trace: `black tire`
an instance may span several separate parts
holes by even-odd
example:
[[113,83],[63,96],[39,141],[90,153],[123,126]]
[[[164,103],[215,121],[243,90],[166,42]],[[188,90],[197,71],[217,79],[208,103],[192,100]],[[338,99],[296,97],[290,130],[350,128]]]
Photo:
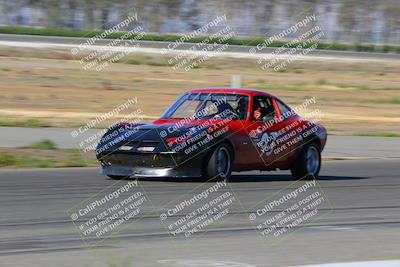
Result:
[[125,178],[127,178],[127,176],[112,175],[106,175],[110,178],[116,180],[121,180]]
[[317,179],[321,166],[321,153],[320,146],[314,142],[304,145],[292,166],[291,171],[292,176],[297,179]]
[[208,157],[208,160],[205,161],[205,164],[203,174],[209,181],[209,179],[218,180],[229,179],[231,175],[232,171],[233,159],[233,154],[230,148],[226,143],[222,143],[216,147]]

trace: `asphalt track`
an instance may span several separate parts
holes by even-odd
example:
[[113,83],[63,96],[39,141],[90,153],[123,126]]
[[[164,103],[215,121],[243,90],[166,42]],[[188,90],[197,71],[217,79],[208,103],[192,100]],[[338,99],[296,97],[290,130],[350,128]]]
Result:
[[[322,154],[324,158],[358,159],[363,158],[400,158],[400,137],[394,137],[389,138],[383,137],[351,136],[336,136],[330,135],[326,146]],[[44,140],[51,140],[58,148],[79,148],[78,143],[89,136],[95,136],[99,129],[89,129],[86,137],[72,138],[71,132],[77,128],[33,128],[11,127],[0,127],[0,147],[19,147],[28,146]]]
[[[235,174],[223,190],[234,192],[241,205],[233,205],[226,220],[196,235],[185,238],[170,235],[159,219],[167,204],[182,196],[190,196],[216,183],[203,183],[197,180],[174,180],[156,179],[139,181],[140,189],[146,192],[149,204],[142,207],[140,216],[126,222],[123,229],[116,231],[113,237],[96,244],[97,240],[82,239],[67,213],[72,207],[89,198],[99,198],[105,194],[104,188],[116,188],[129,182],[109,180],[99,175],[97,168],[84,168],[29,170],[0,170],[0,182],[1,219],[0,224],[0,266],[192,266],[286,266],[338,262],[384,260],[400,259],[400,194],[399,159],[344,160],[324,162],[320,178],[317,183],[331,205],[321,209],[322,216],[318,219],[299,225],[282,239],[263,239],[256,232],[249,218],[257,203],[280,192],[288,192],[306,181],[296,182],[285,172]],[[78,219],[75,224],[85,223]]]

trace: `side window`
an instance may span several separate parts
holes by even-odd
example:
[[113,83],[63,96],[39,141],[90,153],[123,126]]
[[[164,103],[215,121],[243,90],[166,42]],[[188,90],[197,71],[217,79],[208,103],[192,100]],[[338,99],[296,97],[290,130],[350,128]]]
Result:
[[292,110],[286,105],[280,101],[276,99],[276,102],[279,108],[283,121],[285,121],[289,119],[294,114]]
[[194,114],[201,103],[201,101],[199,100],[194,100],[192,101],[187,101],[181,105],[175,110],[174,115],[175,116],[181,118],[187,118],[191,116]]
[[202,111],[205,117],[215,115],[219,113],[217,106],[211,101],[207,101],[204,105],[204,106],[201,111]]
[[246,96],[238,96],[236,100],[235,98],[235,101],[230,102],[239,120],[246,120],[248,113],[248,97]]
[[267,121],[272,120],[274,119],[276,115],[275,110],[272,103],[272,99],[269,98],[264,96],[255,96],[253,100],[253,107],[252,112],[253,110],[253,117],[252,117],[254,121]]

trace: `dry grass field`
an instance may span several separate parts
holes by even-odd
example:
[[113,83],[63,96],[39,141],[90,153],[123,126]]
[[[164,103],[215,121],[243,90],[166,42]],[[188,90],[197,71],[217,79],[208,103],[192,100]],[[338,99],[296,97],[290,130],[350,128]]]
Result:
[[[0,125],[7,126],[46,127],[75,127],[83,124],[101,114],[109,111],[131,98],[137,97],[138,103],[135,108],[141,109],[147,120],[158,117],[182,93],[192,88],[205,87],[226,87],[230,85],[231,75],[242,75],[243,87],[270,92],[293,106],[300,104],[304,99],[315,96],[317,103],[313,108],[319,109],[324,116],[322,122],[332,134],[373,135],[400,135],[400,63],[393,60],[378,62],[355,63],[329,62],[294,62],[287,70],[280,72],[267,72],[260,69],[254,60],[242,59],[223,59],[215,58],[207,61],[198,68],[188,71],[174,71],[167,63],[167,58],[152,54],[132,54],[100,72],[83,71],[78,61],[72,60],[68,51],[43,50],[8,48],[0,48]],[[104,121],[99,127],[108,125],[111,121]]]

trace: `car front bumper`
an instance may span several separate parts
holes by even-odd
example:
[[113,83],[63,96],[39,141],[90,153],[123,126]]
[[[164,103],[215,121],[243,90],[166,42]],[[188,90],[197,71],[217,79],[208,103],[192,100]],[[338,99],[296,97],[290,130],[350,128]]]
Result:
[[192,169],[165,168],[134,167],[120,166],[110,166],[106,167],[102,166],[100,172],[101,174],[106,175],[110,175],[128,177],[201,177],[201,172],[199,171],[197,172]]
[[202,174],[202,167],[204,156],[202,153],[194,157],[179,157],[179,155],[174,155],[155,153],[119,153],[112,153],[98,156],[98,159],[101,165],[100,173],[104,175],[139,177],[200,177]]

